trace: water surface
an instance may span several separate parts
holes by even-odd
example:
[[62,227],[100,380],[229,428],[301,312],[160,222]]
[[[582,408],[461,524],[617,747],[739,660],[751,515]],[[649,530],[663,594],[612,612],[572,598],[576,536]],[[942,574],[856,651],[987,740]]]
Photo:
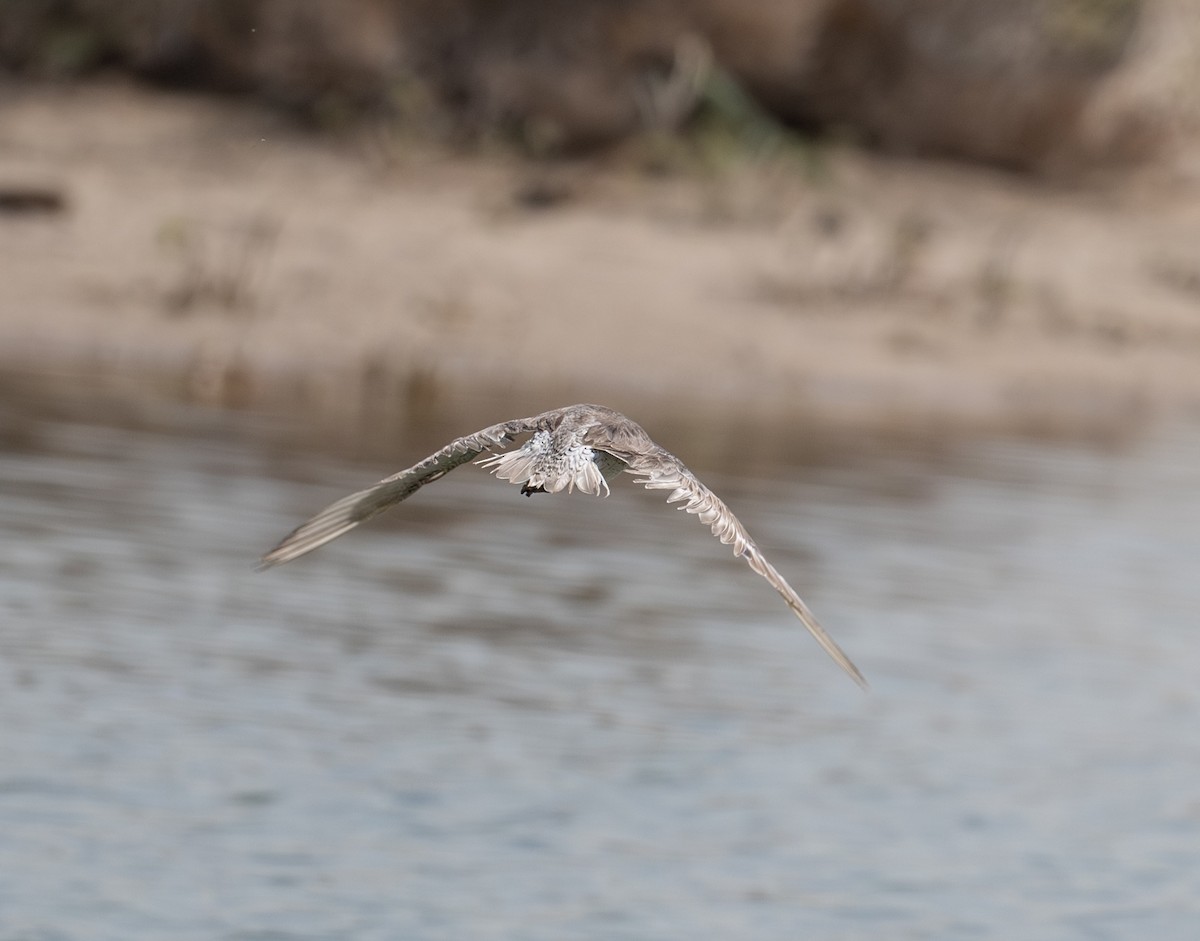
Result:
[[864,695],[826,659],[772,591],[694,521],[624,481],[608,500],[563,495],[530,499],[468,466],[348,538],[294,564],[258,575],[252,563],[276,539],[325,503],[424,455],[400,450],[394,466],[313,459],[258,442],[237,419],[164,433],[48,420],[5,441],[0,468],[0,941],[67,939],[757,939],[1192,939],[1200,922],[1200,501],[1200,433],[1163,434],[1119,451],[1010,442],[967,446],[933,457],[896,449],[865,460],[809,466],[700,467],[871,680]]

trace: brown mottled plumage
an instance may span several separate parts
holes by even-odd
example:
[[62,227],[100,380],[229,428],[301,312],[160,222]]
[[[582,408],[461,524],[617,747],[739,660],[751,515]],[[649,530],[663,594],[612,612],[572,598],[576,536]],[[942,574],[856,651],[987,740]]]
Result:
[[531,435],[519,449],[497,453],[480,463],[491,468],[498,478],[522,484],[522,494],[579,490],[594,495],[609,493],[608,481],[621,471],[639,476],[637,481],[649,489],[670,491],[667,502],[676,503],[710,527],[711,531],[771,584],[827,653],[860,685],[866,685],[863,675],[816,620],[802,600],[764,556],[734,514],[674,456],[656,444],[639,425],[618,412],[598,405],[580,404],[494,425],[456,440],[414,466],[334,503],[292,532],[262,558],[263,567],[277,565],[306,554],[412,495],[420,488],[479,455],[509,445],[518,435]]

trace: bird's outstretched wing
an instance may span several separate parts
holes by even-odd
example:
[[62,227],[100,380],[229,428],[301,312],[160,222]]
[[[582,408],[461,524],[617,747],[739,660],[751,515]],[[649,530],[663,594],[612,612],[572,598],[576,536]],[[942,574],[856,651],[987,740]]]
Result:
[[262,557],[260,565],[265,568],[291,561],[338,537],[361,523],[409,497],[420,488],[491,448],[508,444],[517,436],[536,430],[543,415],[501,423],[457,439],[415,465],[383,480],[371,487],[340,499],[297,528]]
[[856,666],[818,622],[803,600],[763,555],[745,528],[725,504],[673,455],[646,437],[628,441],[615,440],[607,435],[598,435],[588,442],[590,446],[607,451],[627,464],[625,472],[640,476],[637,482],[652,490],[669,490],[668,503],[681,503],[681,509],[697,516],[723,544],[732,545],[735,556],[742,558],[780,594],[793,612],[831,658],[862,687],[867,687],[865,678]]

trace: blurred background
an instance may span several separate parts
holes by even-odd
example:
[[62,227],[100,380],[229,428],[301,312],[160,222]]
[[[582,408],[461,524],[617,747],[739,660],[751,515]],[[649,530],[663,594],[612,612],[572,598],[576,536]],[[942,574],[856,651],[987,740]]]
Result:
[[[115,938],[617,939],[760,938],[1191,939],[1200,920],[1200,506],[1200,5],[1193,0],[574,0],[0,0],[0,941]],[[469,465],[371,525],[295,564],[257,575],[256,558],[318,508],[482,426],[577,401],[597,401],[628,413],[720,493],[873,683],[865,696],[824,658],[772,591],[693,520],[622,480],[606,500],[563,495],[528,500]]]

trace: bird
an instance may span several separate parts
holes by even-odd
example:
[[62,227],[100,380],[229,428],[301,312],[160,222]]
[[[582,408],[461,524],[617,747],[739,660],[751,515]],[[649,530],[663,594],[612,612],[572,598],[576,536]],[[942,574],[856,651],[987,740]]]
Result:
[[[817,620],[805,603],[765,556],[730,509],[675,456],[657,444],[641,426],[618,411],[594,404],[576,404],[528,417],[502,422],[456,439],[413,466],[336,501],[292,531],[259,560],[263,570],[301,557],[415,494],[420,489],[463,464],[487,454],[475,463],[488,468],[497,478],[520,485],[522,495],[579,491],[596,496],[610,494],[610,482],[622,472],[634,475],[646,489],[671,491],[666,499],[710,527],[712,533],[772,586],[828,655],[861,687],[867,688],[865,677]],[[503,450],[524,434],[529,436],[519,448]]]

